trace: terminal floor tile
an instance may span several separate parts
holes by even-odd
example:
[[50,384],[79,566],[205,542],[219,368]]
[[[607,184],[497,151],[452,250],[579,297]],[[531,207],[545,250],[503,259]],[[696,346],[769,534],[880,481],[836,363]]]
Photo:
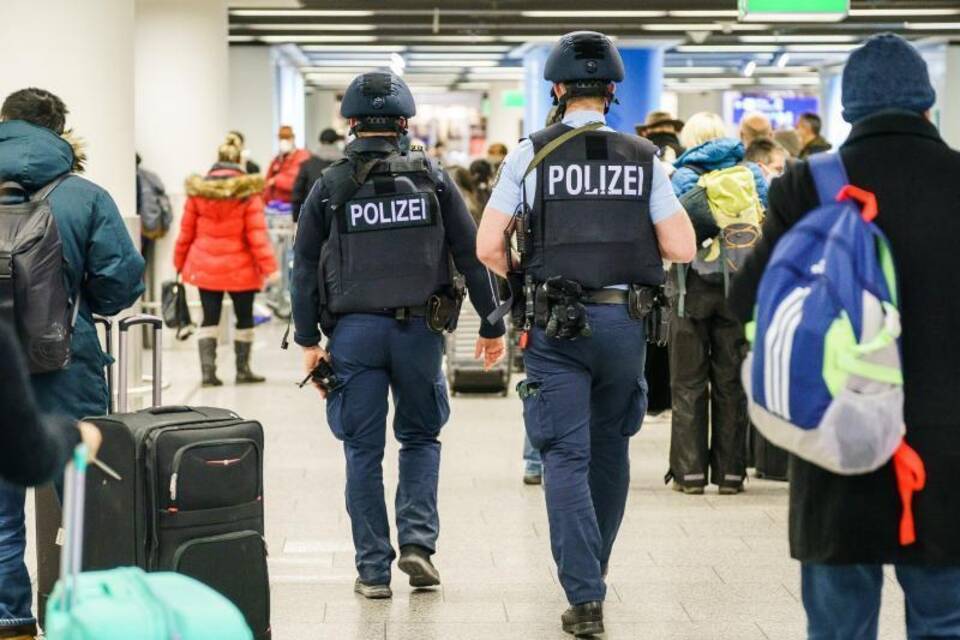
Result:
[[[266,384],[242,387],[232,385],[233,350],[224,345],[219,352],[222,389],[201,389],[193,341],[165,353],[166,403],[230,407],[243,416],[262,420],[267,433],[265,495],[272,592],[272,616],[275,640],[379,640],[562,639],[558,617],[566,606],[551,557],[542,489],[521,484],[522,429],[520,404],[516,396],[459,396],[452,399],[452,418],[444,430],[440,493],[441,534],[436,562],[444,583],[437,591],[413,592],[395,568],[391,601],[366,601],[352,592],[355,575],[349,525],[343,503],[344,464],[341,449],[326,425],[324,407],[315,391],[294,385],[302,376],[299,350],[279,351],[280,326],[259,330],[253,369],[269,378]],[[802,640],[805,622],[800,602],[798,565],[788,558],[786,484],[751,479],[744,494],[720,497],[713,488],[703,496],[681,496],[663,485],[669,442],[669,421],[649,418],[631,446],[632,480],[628,508],[610,567],[606,639],[682,640]],[[902,594],[889,572],[882,611],[881,637],[888,640],[905,638]],[[387,500],[391,513],[397,473],[396,442],[389,437],[385,465]]]

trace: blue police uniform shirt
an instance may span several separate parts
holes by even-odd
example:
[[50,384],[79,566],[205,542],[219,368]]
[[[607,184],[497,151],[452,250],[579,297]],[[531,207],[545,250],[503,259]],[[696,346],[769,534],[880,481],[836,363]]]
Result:
[[[535,154],[531,140],[525,139],[506,157],[500,170],[500,174],[487,206],[507,215],[512,215],[521,204],[521,183],[525,171]],[[673,189],[666,171],[660,162],[654,162],[649,206],[652,222],[656,224],[665,220],[680,211],[682,207]],[[594,111],[576,111],[564,117],[563,124],[575,128],[594,122],[605,122],[604,114]],[[527,203],[532,206],[535,195],[537,171],[533,171],[525,180]],[[599,130],[614,131],[610,127],[604,126]]]

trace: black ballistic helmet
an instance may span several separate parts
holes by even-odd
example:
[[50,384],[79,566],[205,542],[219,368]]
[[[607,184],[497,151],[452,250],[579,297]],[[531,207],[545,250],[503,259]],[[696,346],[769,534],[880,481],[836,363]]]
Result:
[[609,110],[610,102],[617,102],[609,88],[609,84],[621,82],[625,75],[623,62],[619,52],[608,37],[602,33],[590,31],[575,31],[562,36],[550,53],[544,67],[544,79],[554,83],[562,83],[566,88],[566,93],[560,98],[552,88],[551,95],[557,108],[556,120],[562,119],[566,109],[567,99],[577,97],[603,97],[605,101],[605,112]]
[[564,83],[580,81],[591,81],[620,82],[624,79],[624,65],[619,52],[608,37],[602,33],[590,31],[575,31],[562,36],[550,53],[544,68],[544,79],[557,83]]
[[355,118],[361,121],[357,128],[361,130],[398,131],[404,129],[399,123],[400,119],[411,118],[416,112],[414,99],[405,81],[391,73],[378,71],[359,75],[350,83],[343,96],[340,111],[343,118]]

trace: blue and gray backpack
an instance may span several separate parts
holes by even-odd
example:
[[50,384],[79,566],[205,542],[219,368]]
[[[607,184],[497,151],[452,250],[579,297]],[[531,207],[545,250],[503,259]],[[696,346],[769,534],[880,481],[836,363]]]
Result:
[[923,487],[923,464],[905,442],[903,378],[899,345],[901,331],[896,273],[888,239],[873,222],[877,214],[876,196],[850,184],[839,154],[823,154],[813,157],[809,164],[821,203],[779,240],[760,283],[755,321],[747,330],[753,349],[742,370],[751,419],[766,438],[795,455],[832,472],[847,475],[872,472],[893,459],[904,504],[904,519],[901,523],[901,543],[913,542],[910,495]]

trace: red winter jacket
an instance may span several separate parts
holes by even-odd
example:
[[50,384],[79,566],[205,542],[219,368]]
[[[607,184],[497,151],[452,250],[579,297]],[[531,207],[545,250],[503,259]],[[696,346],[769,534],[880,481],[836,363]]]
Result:
[[291,202],[293,188],[301,166],[312,155],[305,149],[295,149],[289,153],[278,155],[272,162],[268,170],[266,177],[268,183],[273,180],[272,185],[267,187],[265,194],[265,202],[269,203],[275,200],[279,200],[286,203]]
[[263,178],[257,175],[248,175],[232,165],[217,165],[206,177],[192,176],[186,183],[188,197],[174,254],[174,265],[185,283],[204,289],[220,291],[253,291],[262,289],[266,277],[276,271],[278,267],[267,232],[262,200]]

